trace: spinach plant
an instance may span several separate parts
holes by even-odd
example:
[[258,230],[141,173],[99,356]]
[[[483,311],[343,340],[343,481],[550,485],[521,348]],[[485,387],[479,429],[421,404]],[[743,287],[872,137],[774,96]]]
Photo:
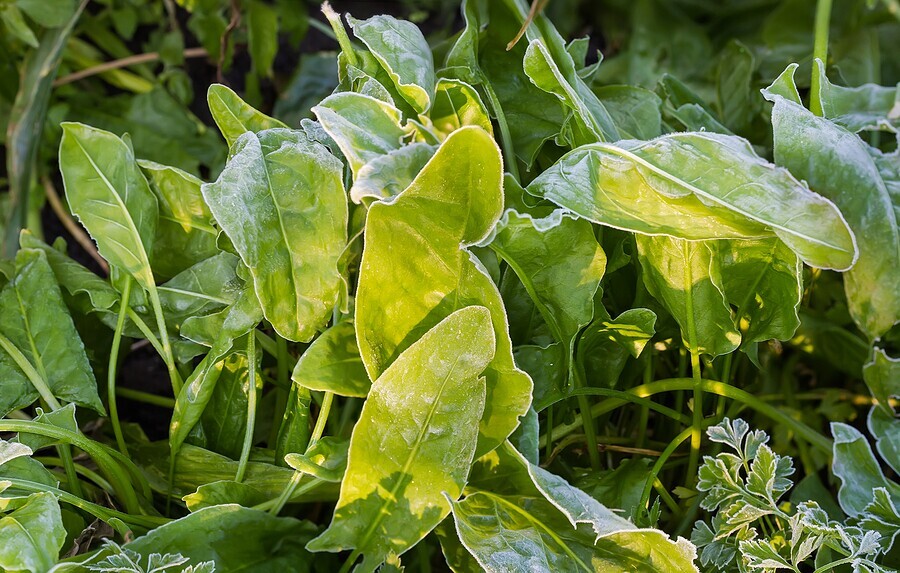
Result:
[[[898,96],[896,61],[871,55],[896,44],[898,23],[892,2],[831,6],[827,0],[771,2],[772,13],[740,3],[638,1],[600,11],[614,22],[632,22],[627,38],[605,23],[611,57],[590,54],[588,38],[566,41],[548,13],[564,24],[566,2],[464,0],[461,31],[428,39],[414,23],[382,14],[361,20],[321,7],[338,49],[336,88],[297,122],[269,116],[220,83],[208,87],[208,109],[228,148],[227,160],[199,176],[210,155],[167,164],[132,133],[63,121],[57,160],[68,206],[110,270],[102,277],[70,257],[64,240],[45,243],[38,230],[12,228],[19,248],[0,268],[0,569],[6,571],[435,571],[893,571],[899,568],[900,488],[898,326],[900,319],[900,174]],[[251,2],[252,73],[265,75],[277,50],[258,35],[275,14],[267,3]],[[153,354],[167,377],[164,391],[152,392],[131,358]],[[151,407],[165,412],[161,435],[134,414]],[[194,27],[218,11],[203,3],[186,3]],[[0,13],[13,28],[30,3]]]

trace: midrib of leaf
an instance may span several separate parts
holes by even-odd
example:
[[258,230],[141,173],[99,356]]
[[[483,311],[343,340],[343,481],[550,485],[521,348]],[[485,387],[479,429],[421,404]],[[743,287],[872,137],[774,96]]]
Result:
[[555,78],[572,103],[578,116],[585,124],[594,136],[601,142],[605,141],[603,133],[592,114],[584,108],[577,91],[573,90],[572,86],[561,72],[553,59],[549,49],[545,44],[542,37],[536,45],[537,45],[542,57],[549,63],[548,67]]
[[387,509],[397,497],[403,476],[407,474],[417,455],[424,437],[443,395],[446,385],[453,373],[460,359],[457,355],[440,386],[437,396],[431,405],[413,446],[401,471],[400,476],[394,484],[378,511],[377,515],[364,533],[357,548],[367,545],[371,536],[380,525],[387,513]]
[[837,250],[845,253],[850,251],[826,242],[774,223],[759,216],[752,215],[741,209],[665,171],[631,152],[611,144],[599,143],[595,147],[635,162],[646,168],[662,178],[666,179],[675,184],[686,188],[696,195],[710,200],[753,221],[761,222],[773,228],[816,244]]
[[[137,239],[138,247],[137,257],[139,261],[144,267],[139,274],[143,275],[149,268],[149,260],[146,253],[141,236],[136,227],[130,213],[115,188],[99,168],[89,153],[82,145],[78,137],[72,136],[74,141],[94,170],[100,177],[113,197],[116,203],[123,212],[125,216],[124,218],[127,224],[127,229],[132,232]],[[148,283],[142,285],[150,290],[154,285],[151,277]],[[143,283],[148,280],[146,276],[142,276],[143,281],[138,281]],[[115,223],[122,224],[117,221],[112,221]],[[134,278],[138,279],[137,274]]]
[[[36,343],[33,336],[25,305],[20,293],[18,281],[16,281],[13,288],[20,311],[20,315],[24,324],[24,333],[29,343],[34,361],[34,365],[37,371],[45,382],[47,381],[47,376],[40,353],[38,351]],[[60,406],[57,404],[54,410]]]
[[228,306],[230,302],[214,296],[203,293],[170,287],[162,286],[158,286],[156,290],[163,292],[168,292],[189,297],[196,298],[222,304]]
[[683,276],[685,284],[685,303],[688,337],[688,341],[693,352],[699,352],[697,345],[697,334],[694,314],[693,295],[693,275],[691,266],[692,258],[690,247],[692,243],[683,240],[682,247],[682,257],[684,261],[684,272]]
[[[221,98],[217,92],[214,95],[221,105],[236,122],[247,131],[251,131],[245,123],[234,113],[229,105]],[[287,126],[278,120],[274,118],[268,118],[275,121],[279,124],[278,127],[287,128]]]
[[191,230],[197,230],[208,234],[217,235],[217,231],[213,227],[206,225],[202,225],[192,220],[186,222],[175,218],[174,213],[172,216],[160,213],[159,218],[176,224],[183,227],[187,223]]
[[484,495],[492,499],[497,503],[504,506],[523,517],[528,521],[536,525],[558,544],[561,549],[586,572],[590,573],[594,573],[594,570],[582,561],[554,531],[530,513],[510,502],[502,497],[483,490],[477,490],[474,495]]
[[294,302],[295,310],[295,315],[299,309],[295,306],[298,300],[307,300],[299,291],[298,279],[296,275],[297,269],[294,264],[294,254],[290,247],[286,230],[282,218],[281,207],[276,198],[272,185],[265,154],[260,141],[260,146],[268,193],[271,198],[275,208],[279,223],[279,228],[287,251],[290,270],[289,274],[295,298]]
[[0,347],[15,361],[17,365],[23,372],[43,399],[55,410],[61,408],[59,403],[46,383],[44,379],[16,346],[7,338],[2,334],[0,334]]

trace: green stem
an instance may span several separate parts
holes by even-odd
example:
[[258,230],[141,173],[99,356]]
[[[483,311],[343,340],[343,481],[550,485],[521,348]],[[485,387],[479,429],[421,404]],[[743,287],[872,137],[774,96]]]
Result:
[[107,396],[110,418],[119,451],[128,456],[128,451],[118,414],[116,395],[116,385],[118,360],[122,334],[129,304],[132,282],[130,275],[126,275],[120,302],[120,306],[109,358],[107,377]]
[[501,144],[506,160],[506,169],[513,177],[517,182],[521,181],[512,139],[507,120],[498,97],[489,80],[485,78],[482,84],[490,106],[497,120],[501,137]]
[[623,400],[657,412],[684,424],[690,424],[692,419],[688,416],[669,407],[658,404],[647,398],[633,394],[629,391],[623,391],[604,388],[592,387],[586,387],[573,390],[563,398],[585,395],[600,396],[610,398],[619,398]]
[[818,70],[814,60],[819,58],[826,66],[827,60],[830,21],[832,8],[832,0],[818,0],[816,5],[813,59],[811,78],[810,103],[810,110],[817,116],[824,116],[820,98],[821,87]]
[[[59,410],[62,406],[53,394],[45,379],[17,347],[6,337],[0,334],[0,346],[13,360],[26,376],[37,391],[41,398],[52,411]],[[68,484],[74,495],[82,496],[81,483],[78,478],[70,448],[66,443],[56,447],[59,455],[63,462]],[[39,356],[36,349],[32,349],[34,356]]]
[[131,308],[127,308],[126,311],[128,317],[140,331],[144,337],[153,347],[160,356],[164,356],[164,350],[162,345],[157,337],[142,318]]
[[332,9],[327,1],[322,4],[321,10],[327,19],[341,48],[342,52],[346,55],[348,63],[353,66],[358,66],[358,60],[349,37],[344,28],[339,15]]
[[[110,493],[114,493],[112,486],[109,482],[100,475],[92,470],[80,464],[74,464],[76,472],[80,475],[90,480],[102,489]],[[33,456],[33,459],[41,463],[46,466],[64,466],[64,461],[62,458],[49,456]]]
[[14,432],[29,433],[48,437],[68,443],[86,452],[97,464],[112,484],[128,512],[137,514],[141,512],[140,504],[127,473],[119,465],[106,447],[92,440],[81,434],[59,427],[32,421],[6,420],[0,420],[0,432]]
[[675,451],[687,438],[692,436],[694,429],[693,425],[684,430],[675,437],[663,451],[655,463],[650,473],[646,479],[639,504],[640,508],[648,508],[650,493],[653,485],[666,462]]
[[[701,380],[701,387],[703,391],[726,397],[741,403],[779,423],[786,425],[816,448],[829,455],[832,450],[832,441],[814,430],[802,422],[796,420],[772,405],[745,391],[721,382],[710,380]],[[691,390],[697,382],[692,378],[671,378],[657,381],[629,389],[627,393],[642,397],[648,397],[662,392]],[[591,411],[595,417],[609,412],[631,402],[620,398],[611,398],[593,405]],[[558,439],[572,433],[581,427],[580,415],[575,415],[571,423],[561,424],[552,429],[554,438]],[[546,445],[546,440],[542,437],[540,445]]]
[[167,368],[173,389],[173,393],[176,397],[180,392],[183,382],[176,366],[172,352],[162,308],[158,293],[154,287],[148,290],[152,307],[153,307],[159,333],[159,338],[162,345],[163,354],[163,358]]
[[702,437],[703,415],[702,407],[703,393],[703,382],[701,376],[699,356],[696,352],[690,351],[693,386],[693,396],[691,449],[688,461],[686,478],[684,484],[691,485],[695,480],[699,462],[700,450],[702,443]]
[[[320,440],[324,432],[326,422],[333,404],[334,396],[333,392],[326,392],[323,399],[322,405],[319,411],[315,426],[311,435],[306,450],[308,453],[316,442]],[[295,472],[290,481],[281,494],[275,501],[273,506],[269,510],[270,514],[274,515],[278,515],[285,505],[293,496],[304,475],[302,472]]]
[[249,363],[249,370],[248,375],[249,379],[248,390],[247,422],[245,428],[244,438],[238,466],[235,478],[235,482],[242,482],[246,471],[252,445],[255,428],[255,423],[257,404],[257,381],[255,337],[251,334],[247,339],[247,356]]
[[28,491],[53,493],[62,501],[80,509],[108,523],[113,519],[118,519],[126,523],[147,529],[153,529],[172,521],[162,517],[143,515],[137,515],[121,512],[89,502],[64,490],[36,482],[14,478],[4,478],[4,481],[10,482],[13,487]]
[[117,396],[130,400],[140,402],[168,409],[174,409],[176,403],[175,399],[165,396],[160,396],[137,390],[128,388],[117,388]]

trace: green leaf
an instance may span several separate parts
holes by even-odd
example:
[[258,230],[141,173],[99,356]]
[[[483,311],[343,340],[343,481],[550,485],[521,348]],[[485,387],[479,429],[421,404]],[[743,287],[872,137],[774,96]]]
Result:
[[900,359],[889,356],[885,350],[875,347],[873,351],[872,359],[863,366],[863,377],[872,395],[878,401],[878,407],[891,416],[895,413],[890,401],[891,396],[900,396]]
[[285,459],[286,453],[306,451],[311,436],[310,407],[312,400],[308,390],[293,383],[289,392],[283,416],[277,432],[275,443],[275,462],[279,465],[286,465]]
[[11,442],[0,439],[0,467],[10,461],[19,457],[27,457],[31,456],[33,452],[31,448],[24,444],[17,442]]
[[[587,144],[605,141],[615,141],[620,139],[618,131],[611,117],[601,101],[577,74],[571,56],[563,50],[557,49],[554,54],[544,39],[533,39],[525,52],[524,70],[533,83],[543,90],[554,95],[572,111],[569,121],[572,134],[568,143],[572,148]],[[550,40],[551,47],[554,40]]]
[[250,106],[229,88],[220,84],[213,84],[208,88],[207,99],[211,114],[230,147],[235,143],[242,134],[249,131],[255,133],[272,128],[286,128],[287,126],[278,120],[265,115]]
[[76,13],[77,3],[75,0],[15,0],[14,5],[41,26],[48,28],[54,28],[62,26]]
[[854,517],[860,515],[873,500],[875,488],[885,488],[893,500],[900,500],[900,485],[887,479],[884,475],[864,435],[850,425],[833,422],[831,428],[834,439],[832,471],[842,482],[838,494],[838,500],[843,510],[849,515]]
[[695,242],[661,236],[659,237],[636,235],[639,258],[643,272],[644,283],[651,294],[665,306],[679,324],[685,345],[693,352],[717,356],[734,351],[740,343],[741,335],[736,329],[730,308],[724,294],[721,274],[711,246],[703,242]]
[[425,143],[418,142],[407,145],[383,155],[376,157],[361,167],[356,174],[349,195],[353,202],[359,204],[367,197],[373,197],[377,199],[388,199],[396,196],[409,186],[418,174],[432,157],[436,151],[436,147]]
[[[774,151],[776,162],[808,182],[817,192],[834,201],[844,214],[859,246],[859,261],[845,274],[844,283],[851,315],[856,323],[870,339],[879,337],[900,319],[900,233],[889,195],[877,168],[859,137],[823,118],[819,118],[801,106],[776,92],[779,86],[786,84],[795,91],[792,75],[797,66],[791,65],[764,94],[774,104],[772,115],[774,134]],[[811,149],[808,141],[817,141]]]
[[715,242],[713,247],[721,273],[723,290],[728,300],[736,309],[736,316],[743,332],[742,343],[745,347],[753,343],[774,339],[791,340],[800,324],[798,313],[802,295],[802,264],[794,252],[778,239],[767,239],[751,241],[733,240]]
[[[203,508],[187,516],[157,528],[122,547],[146,558],[153,554],[179,554],[195,563],[214,560],[216,573],[246,573],[276,570],[292,573],[307,573],[312,571],[311,557],[303,546],[314,535],[315,527],[311,523],[291,518],[274,517],[265,512],[246,508],[235,504],[229,504]],[[55,571],[62,573],[84,570],[84,561],[101,559],[110,553],[107,547],[98,553],[78,557],[74,563],[60,564]]]
[[531,381],[514,365],[505,311],[497,288],[479,263],[466,248],[483,240],[499,218],[502,207],[502,167],[499,149],[487,133],[476,127],[466,127],[451,134],[412,184],[391,203],[377,202],[371,206],[367,219],[357,298],[356,329],[360,352],[370,378],[375,379],[417,338],[455,310],[473,304],[490,308],[498,349],[485,375],[487,382],[487,414],[480,424],[479,454],[488,451],[503,441],[518,426],[518,417],[526,412],[530,401]]
[[572,351],[575,334],[593,318],[593,300],[606,266],[606,256],[594,237],[593,228],[589,222],[566,215],[561,209],[543,218],[537,218],[508,209],[494,228],[494,236],[489,245],[516,272],[556,339]]
[[[530,168],[544,143],[558,135],[566,117],[565,109],[557,97],[540,89],[531,82],[522,69],[522,63],[526,48],[521,42],[511,50],[507,50],[507,42],[518,33],[519,24],[504,2],[488,2],[481,0],[466,0],[461,8],[467,25],[447,54],[445,74],[450,74],[478,88],[484,100],[489,103],[491,115],[496,118],[502,114],[507,124],[515,155]],[[486,26],[491,32],[484,33]]]
[[652,139],[662,134],[661,115],[660,109],[663,104],[658,95],[651,91],[640,87],[619,85],[595,88],[594,92],[609,113],[615,125],[624,137],[645,140]]
[[485,307],[468,307],[453,313],[430,330],[398,357],[373,384],[351,437],[347,470],[341,486],[341,495],[330,527],[307,546],[312,551],[338,551],[353,548],[365,557],[358,571],[373,571],[392,551],[400,555],[431,531],[450,512],[446,496],[452,499],[459,496],[465,483],[476,447],[477,424],[484,408],[484,379],[478,377],[493,357],[495,345],[490,313]]
[[780,496],[792,486],[792,481],[788,478],[794,471],[791,458],[777,455],[767,445],[762,444],[757,449],[748,473],[746,483],[747,490],[768,500],[774,506]]
[[66,531],[63,525],[59,505],[56,498],[53,494],[41,492],[30,495],[23,506],[0,518],[0,569],[7,571],[28,571],[34,573],[46,573],[55,563],[66,539]]
[[657,316],[653,311],[643,308],[628,309],[614,319],[608,316],[599,316],[587,326],[578,338],[576,354],[577,364],[583,371],[584,379],[594,386],[611,388],[615,387],[629,357],[637,358],[654,335]]
[[[3,375],[0,385],[0,410],[4,415],[10,411],[30,405],[40,396],[48,400],[48,395],[41,395],[19,362],[19,358],[24,359],[46,386],[52,397],[80,404],[101,413],[105,411],[98,395],[96,382],[81,339],[63,301],[62,296],[44,251],[32,249],[21,249],[16,258],[16,275],[0,292],[0,335],[4,340],[0,350],[0,371]],[[15,348],[6,348],[9,343]]]
[[277,11],[262,1],[254,1],[249,4],[246,11],[248,40],[248,50],[250,54],[253,70],[260,76],[272,77],[272,68],[278,49],[279,16]]
[[197,491],[182,498],[188,508],[192,513],[204,508],[225,504],[232,504],[236,503],[245,507],[250,507],[267,501],[265,494],[256,488],[245,483],[228,480],[220,480],[201,485]]
[[201,317],[220,310],[234,303],[243,289],[243,283],[236,273],[240,261],[236,256],[226,252],[219,253],[188,268],[157,288],[164,314],[168,323],[179,329],[186,320],[195,317]]
[[886,553],[890,551],[900,531],[900,512],[895,502],[891,500],[890,496],[885,488],[875,488],[873,502],[865,508],[859,525],[865,530],[879,532],[882,536],[881,542]]
[[489,133],[493,135],[493,127],[486,108],[478,92],[470,85],[460,80],[448,78],[442,78],[437,81],[433,106],[428,113],[433,128],[445,137],[454,131],[465,126],[476,126],[480,127]]
[[246,289],[232,305],[222,312],[223,319],[214,342],[209,352],[187,379],[176,399],[176,403],[169,428],[169,443],[173,453],[177,453],[181,445],[198,422],[211,399],[224,365],[224,359],[234,345],[235,340],[253,330],[262,319],[262,313],[257,299],[251,289]]
[[758,108],[755,104],[759,95],[751,90],[756,63],[752,50],[738,40],[731,40],[721,52],[716,71],[716,99],[719,116],[724,124],[733,130],[742,133],[747,130]]
[[38,48],[39,44],[37,38],[25,20],[21,11],[14,5],[7,5],[0,8],[0,18],[3,22],[7,31],[13,36],[33,48]]
[[245,430],[248,420],[248,399],[249,385],[260,381],[251,381],[249,375],[249,359],[258,360],[258,357],[248,358],[246,352],[233,351],[225,357],[213,392],[201,418],[202,430],[204,438],[204,447],[210,450],[227,456],[235,460],[239,458],[243,444]]
[[307,139],[302,132],[280,129],[243,134],[233,146],[231,159],[216,182],[202,185],[202,193],[217,221],[232,242],[253,277],[254,288],[266,318],[280,335],[290,340],[309,342],[325,324],[336,301],[341,278],[337,268],[338,260],[346,244],[348,212],[342,178],[342,165],[324,147]]
[[355,36],[363,42],[386,71],[401,96],[417,111],[421,113],[429,109],[434,99],[435,85],[434,65],[430,47],[418,27],[410,22],[399,20],[387,15],[378,15],[365,20],[357,20],[348,15],[347,19]]
[[77,123],[62,123],[63,133],[59,154],[59,162],[68,201],[72,211],[85,227],[97,244],[99,252],[110,264],[126,271],[148,292],[156,287],[149,260],[156,232],[159,209],[157,200],[137,165],[131,148],[114,134]]
[[588,145],[569,153],[528,186],[528,193],[548,199],[594,222],[647,235],[664,235],[693,240],[731,238],[759,238],[775,234],[811,266],[845,270],[853,264],[857,253],[853,235],[835,205],[811,191],[784,169],[775,167],[756,155],[749,143],[742,138],[711,133],[675,133],[648,142],[622,141],[615,144]]
[[322,127],[335,141],[346,158],[354,177],[358,176],[361,168],[368,163],[403,147],[403,140],[410,132],[401,125],[402,116],[400,111],[393,105],[366,95],[350,92],[331,95],[312,108]]
[[[195,493],[203,485],[221,481],[233,481],[239,462],[185,442],[176,455],[176,473],[171,492],[176,498]],[[169,448],[166,440],[147,444],[137,444],[129,448],[135,462],[148,480],[153,491],[168,495]],[[247,463],[245,476],[241,483],[247,484],[262,493],[266,500],[276,499],[285,489],[296,472],[292,469],[274,465],[268,461],[251,461]],[[337,498],[338,490],[337,485],[323,483],[309,492],[295,492],[290,502],[333,501]]]
[[288,465],[296,470],[310,475],[323,481],[338,482],[342,481],[347,467],[348,452],[350,443],[346,440],[326,436],[316,442],[304,454],[290,453],[285,456],[285,460]]
[[332,392],[339,395],[365,398],[371,385],[359,352],[353,321],[346,320],[329,328],[318,337],[303,354],[295,366],[292,378],[295,383],[310,390]]
[[[70,403],[58,409],[52,411],[46,412],[41,407],[36,407],[34,421],[40,423],[46,424],[65,429],[75,433],[80,432],[76,418],[76,407],[74,403]],[[61,442],[50,437],[33,434],[22,433],[18,436],[19,441],[34,451],[53,445],[61,443]]]
[[828,78],[821,60],[816,59],[815,64],[820,86],[819,95],[820,106],[825,117],[849,131],[856,133],[869,129],[880,129],[896,132],[900,127],[900,91],[895,87],[887,87],[870,83],[851,88],[835,85]]
[[900,420],[894,419],[893,413],[889,414],[880,408],[874,407],[869,411],[867,426],[870,433],[876,440],[876,449],[881,457],[896,474],[900,468]]
[[156,275],[163,278],[170,278],[191,266],[217,254],[216,237],[218,233],[211,223],[212,215],[201,194],[201,180],[182,170],[149,161],[139,160],[138,163],[158,201],[159,217],[151,255],[151,264]]
[[109,283],[98,276],[79,263],[39,239],[29,231],[25,229],[20,236],[20,245],[22,249],[37,249],[43,251],[52,270],[57,282],[70,296],[83,303],[75,305],[84,313],[95,311],[106,311],[117,305],[120,299],[120,295]]

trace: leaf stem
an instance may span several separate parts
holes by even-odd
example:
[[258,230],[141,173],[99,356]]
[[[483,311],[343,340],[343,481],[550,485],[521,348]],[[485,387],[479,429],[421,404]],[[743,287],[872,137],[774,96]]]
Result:
[[123,455],[128,456],[128,452],[118,415],[116,396],[116,385],[118,361],[121,340],[128,308],[133,281],[130,275],[126,275],[124,279],[125,282],[121,296],[117,322],[113,337],[108,364],[107,379],[107,398],[110,418],[118,448]]
[[251,333],[247,338],[247,357],[249,362],[248,371],[248,390],[247,422],[245,428],[243,443],[235,478],[235,482],[241,482],[244,478],[253,441],[253,437],[255,429],[255,422],[257,406],[257,378],[255,336]]
[[175,399],[165,396],[160,396],[129,388],[117,388],[117,394],[119,397],[156,406],[169,409],[174,409],[175,405]]
[[353,66],[358,66],[359,62],[354,50],[352,43],[347,34],[340,17],[331,7],[328,1],[324,1],[320,9],[327,19],[343,52],[346,56],[349,64]]
[[517,182],[521,182],[518,166],[511,135],[506,117],[499,99],[490,82],[487,78],[484,78],[482,85],[489,104],[496,118],[500,130],[501,140],[501,144],[506,160],[505,165],[506,171],[510,173]]
[[699,463],[700,450],[702,442],[703,413],[702,409],[703,393],[703,383],[701,375],[699,355],[691,349],[690,355],[693,384],[692,430],[691,443],[691,449],[688,460],[685,484],[689,485],[694,483]]
[[162,346],[164,363],[166,364],[173,389],[175,397],[179,394],[183,383],[180,374],[177,370],[171,348],[161,304],[157,290],[153,288],[148,289],[152,307],[153,307],[159,333],[159,338]]
[[[786,425],[802,436],[812,445],[826,454],[830,454],[832,450],[832,440],[822,435],[808,426],[746,391],[718,381],[703,379],[700,385],[703,391],[727,397],[749,407],[773,420]],[[626,392],[641,397],[648,397],[662,392],[691,390],[697,382],[692,378],[670,378],[631,388]],[[609,412],[630,402],[621,398],[609,398],[592,406],[591,412],[595,417]],[[571,423],[561,424],[552,429],[553,435],[556,439],[569,435],[581,427],[580,415],[576,414]],[[540,446],[546,445],[546,438],[542,436]]]
[[813,61],[811,76],[810,109],[817,116],[824,116],[820,98],[821,89],[819,73],[814,59],[820,59],[825,67],[827,60],[830,22],[832,7],[832,0],[818,0],[816,4]]
[[40,435],[63,441],[80,449],[89,454],[109,479],[128,512],[136,514],[141,513],[141,507],[135,491],[128,476],[105,446],[94,441],[79,433],[56,426],[32,421],[10,420],[0,420],[0,432],[19,432]]
[[695,427],[690,426],[676,436],[663,451],[654,464],[645,482],[641,497],[639,504],[639,508],[648,508],[650,493],[654,483],[658,478],[660,472],[668,459],[683,442],[693,435]]

